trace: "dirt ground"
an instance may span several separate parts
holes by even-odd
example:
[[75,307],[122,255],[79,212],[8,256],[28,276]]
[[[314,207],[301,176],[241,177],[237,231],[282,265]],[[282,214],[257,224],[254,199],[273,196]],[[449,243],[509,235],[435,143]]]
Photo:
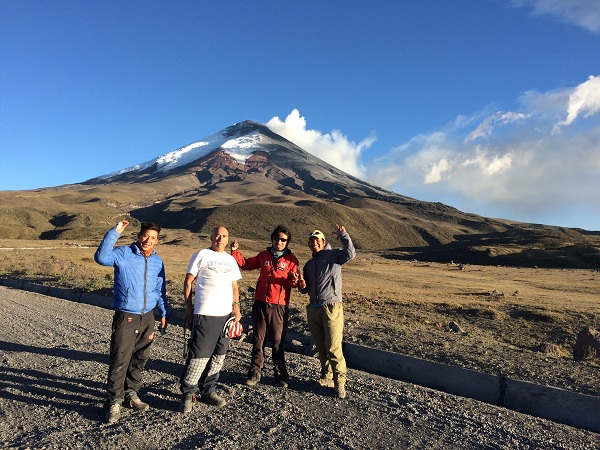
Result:
[[262,382],[251,388],[243,384],[252,348],[248,342],[232,341],[216,390],[229,402],[225,408],[216,408],[198,402],[187,415],[179,413],[179,378],[184,368],[182,327],[171,325],[164,336],[157,337],[144,372],[144,384],[139,394],[151,407],[145,414],[126,409],[116,424],[104,424],[105,388],[112,312],[107,309],[0,286],[0,314],[5,320],[0,330],[0,448],[13,449],[262,449],[282,450],[327,449],[359,450],[384,449],[539,449],[588,450],[600,448],[600,434],[530,416],[485,403],[350,369],[348,374],[347,397],[344,401],[334,397],[331,389],[319,387],[313,380],[318,376],[318,359],[291,353],[286,354],[291,377],[289,389],[273,386],[272,367],[269,359]]
[[[585,327],[600,328],[599,270],[567,269],[550,269],[468,265],[455,261],[440,263],[383,258],[380,254],[358,251],[358,257],[344,266],[345,341],[515,379],[559,387],[600,397],[599,361],[595,360],[574,361],[572,351],[578,332]],[[95,264],[92,257],[98,242],[0,240],[0,276],[16,277],[66,287],[74,287],[106,294],[112,285],[112,270]],[[196,250],[209,244],[207,237],[172,234],[165,235],[157,249],[165,262],[168,280],[168,294],[173,308],[182,308],[181,286],[190,256]],[[289,327],[293,332],[308,334],[305,318],[306,296],[293,292]],[[255,272],[244,272],[241,282],[242,308],[248,322],[252,301],[252,289],[259,273]],[[253,256],[263,248],[263,243],[239,239],[241,251],[247,256]],[[311,256],[307,247],[297,244],[292,246],[302,265]],[[122,236],[119,245],[132,242]]]

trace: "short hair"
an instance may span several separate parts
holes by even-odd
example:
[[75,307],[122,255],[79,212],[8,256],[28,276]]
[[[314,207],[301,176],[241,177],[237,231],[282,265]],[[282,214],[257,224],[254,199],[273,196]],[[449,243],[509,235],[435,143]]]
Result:
[[159,235],[161,231],[162,230],[160,226],[154,223],[150,222],[142,222],[140,228],[138,235],[142,235],[145,231],[149,230],[156,231]]
[[279,233],[282,233],[286,235],[288,239],[286,243],[286,247],[291,242],[292,238],[291,232],[290,232],[288,228],[283,225],[277,225],[271,234],[271,240],[272,240],[276,237],[278,237]]

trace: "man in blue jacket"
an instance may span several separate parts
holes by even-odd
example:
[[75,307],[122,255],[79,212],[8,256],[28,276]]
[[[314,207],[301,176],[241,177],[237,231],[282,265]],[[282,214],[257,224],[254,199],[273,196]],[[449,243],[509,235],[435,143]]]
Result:
[[108,402],[107,423],[113,423],[119,420],[123,403],[135,411],[145,411],[149,408],[148,404],[140,400],[137,393],[142,383],[142,371],[150,355],[150,350],[155,334],[154,308],[157,308],[161,316],[160,330],[164,333],[169,315],[169,310],[166,294],[166,279],[163,261],[154,250],[159,238],[160,227],[152,223],[142,223],[136,241],[129,245],[114,247],[118,239],[129,223],[124,219],[106,233],[94,256],[95,261],[101,265],[114,267],[114,311],[110,348],[110,362],[107,385]]
[[346,363],[342,350],[343,328],[344,324],[342,298],[342,281],[341,266],[355,257],[356,253],[353,243],[346,229],[340,225],[336,225],[336,234],[342,245],[343,249],[333,249],[326,241],[325,235],[319,230],[313,230],[308,236],[308,246],[312,252],[312,258],[306,262],[303,268],[303,273],[298,282],[299,292],[308,293],[310,300],[307,306],[307,321],[311,335],[315,342],[321,366],[321,373],[318,383],[322,386],[333,387],[335,396],[339,398],[346,398]]

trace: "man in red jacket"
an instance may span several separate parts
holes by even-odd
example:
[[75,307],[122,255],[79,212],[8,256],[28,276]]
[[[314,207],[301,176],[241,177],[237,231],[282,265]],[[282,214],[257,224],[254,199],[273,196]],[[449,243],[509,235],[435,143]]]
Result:
[[272,343],[272,354],[274,365],[274,381],[277,386],[287,388],[289,375],[286,366],[284,352],[284,341],[288,326],[289,304],[291,291],[297,284],[299,265],[297,258],[288,248],[291,238],[291,233],[284,225],[278,225],[271,234],[271,246],[264,250],[254,257],[245,259],[239,249],[239,245],[236,239],[231,246],[231,253],[242,270],[261,269],[255,292],[255,299],[252,311],[252,320],[254,340],[250,367],[245,385],[255,386],[261,379],[264,362],[264,342],[267,332]]

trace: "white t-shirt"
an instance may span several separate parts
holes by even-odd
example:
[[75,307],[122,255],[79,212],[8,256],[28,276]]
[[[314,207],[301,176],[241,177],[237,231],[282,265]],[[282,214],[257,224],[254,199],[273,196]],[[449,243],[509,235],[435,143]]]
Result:
[[242,278],[237,262],[231,255],[225,252],[216,252],[207,247],[195,253],[192,257],[187,269],[187,273],[194,275],[196,279],[195,293],[194,314],[213,316],[224,316],[232,312],[233,294],[232,283]]

